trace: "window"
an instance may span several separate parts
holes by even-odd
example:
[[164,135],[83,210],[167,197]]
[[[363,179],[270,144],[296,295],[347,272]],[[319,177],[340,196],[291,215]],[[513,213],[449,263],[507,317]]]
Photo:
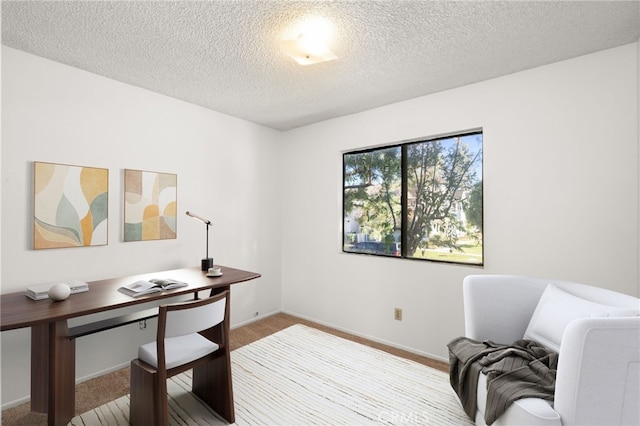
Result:
[[478,265],[483,265],[483,238],[482,131],[419,141],[343,154],[343,252],[356,253]]

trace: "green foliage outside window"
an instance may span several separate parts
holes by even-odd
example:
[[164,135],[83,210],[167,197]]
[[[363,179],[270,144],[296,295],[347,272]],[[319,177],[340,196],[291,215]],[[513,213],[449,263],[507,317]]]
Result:
[[344,154],[343,218],[344,224],[343,250],[349,252],[481,265],[483,261],[482,154],[482,132],[465,134],[349,153]]

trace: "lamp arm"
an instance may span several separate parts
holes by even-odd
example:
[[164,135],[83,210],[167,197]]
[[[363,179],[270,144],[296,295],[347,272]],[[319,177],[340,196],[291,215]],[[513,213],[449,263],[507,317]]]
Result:
[[211,221],[200,216],[196,214],[186,211],[186,215],[197,219],[208,225],[212,224],[211,223]]

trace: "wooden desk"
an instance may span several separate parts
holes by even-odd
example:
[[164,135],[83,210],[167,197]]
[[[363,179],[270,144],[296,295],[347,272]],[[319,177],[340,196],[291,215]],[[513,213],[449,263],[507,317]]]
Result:
[[[160,301],[166,298],[209,290],[213,294],[230,289],[230,285],[258,278],[260,274],[222,266],[223,276],[214,278],[206,277],[206,273],[198,267],[192,267],[89,282],[89,291],[72,295],[64,301],[55,302],[48,299],[35,301],[25,296],[24,292],[13,293],[0,296],[0,331],[31,327],[31,410],[39,412],[48,412],[48,425],[65,425],[75,416],[75,339],[70,337],[67,320],[87,315],[136,305],[152,301]],[[171,278],[189,283],[189,286],[134,298],[120,292],[118,288],[137,280],[151,278]]]

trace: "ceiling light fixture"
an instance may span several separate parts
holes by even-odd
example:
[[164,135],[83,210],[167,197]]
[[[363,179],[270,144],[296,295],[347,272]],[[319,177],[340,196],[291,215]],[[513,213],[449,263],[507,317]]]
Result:
[[282,47],[290,57],[294,59],[299,65],[309,65],[332,60],[337,59],[337,57],[329,47],[335,40],[335,28],[332,22],[325,18],[315,15],[308,15],[299,18],[296,23],[289,28],[283,35],[281,43]]
[[296,39],[292,40],[286,40],[282,42],[285,52],[291,57],[300,65],[309,65],[332,60],[338,57],[331,51],[322,38],[318,35],[310,33],[300,33]]

